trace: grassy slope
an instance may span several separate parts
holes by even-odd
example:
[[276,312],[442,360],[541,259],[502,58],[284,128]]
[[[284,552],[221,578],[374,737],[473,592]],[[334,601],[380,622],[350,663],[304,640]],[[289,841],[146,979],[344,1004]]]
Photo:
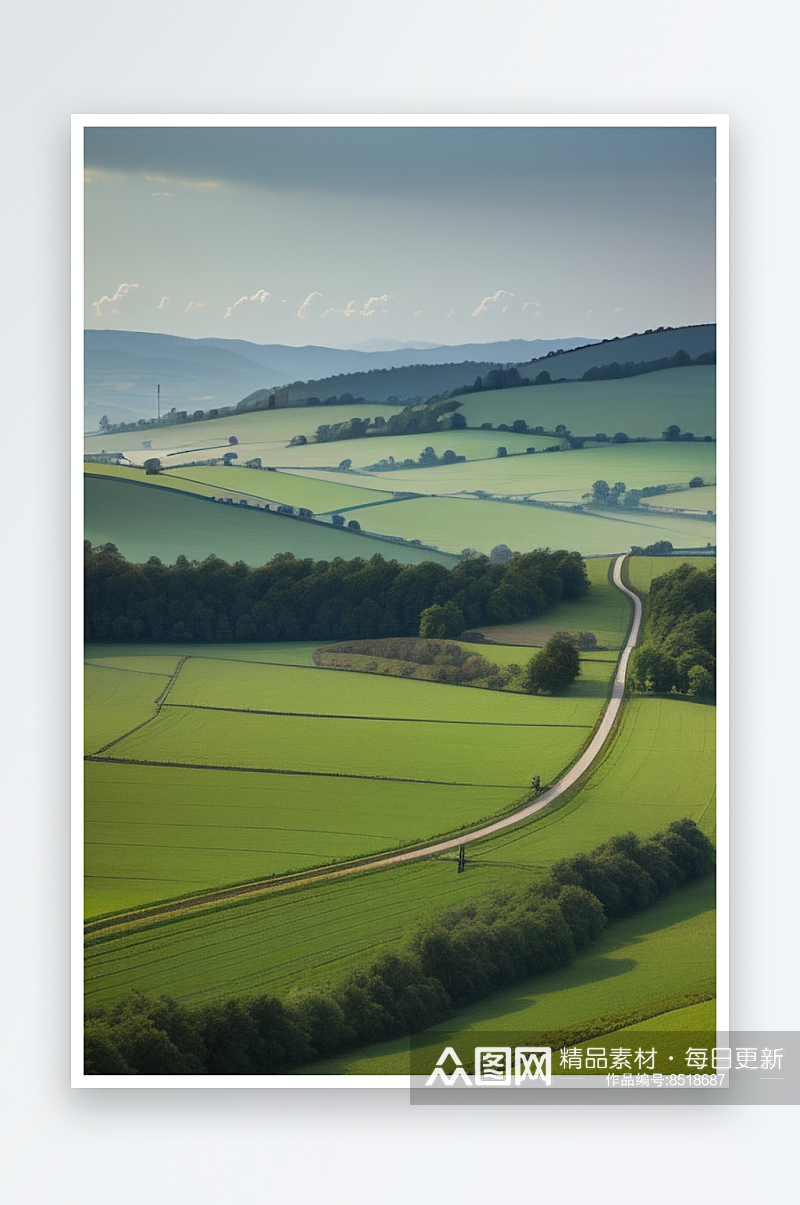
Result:
[[[596,480],[623,481],[630,488],[667,484],[687,483],[694,475],[713,480],[716,473],[716,445],[703,443],[673,443],[659,442],[603,446],[545,454],[496,456],[476,462],[376,474],[369,478],[353,478],[353,484],[365,479],[380,488],[436,494],[468,492],[480,489],[499,495],[526,496],[554,501],[580,502]],[[491,433],[494,445],[507,443],[496,433]]]
[[[486,421],[509,424],[522,417],[530,427],[541,425],[550,430],[561,423],[577,435],[591,436],[603,431],[610,437],[620,430],[632,437],[659,437],[667,426],[675,424],[699,437],[715,434],[716,369],[710,366],[672,369],[619,380],[591,382],[569,381],[547,387],[531,387],[481,393],[464,397],[462,411],[471,427]],[[550,370],[554,377],[558,372],[558,359]]]
[[297,556],[329,561],[338,555],[346,559],[379,555],[411,565],[430,560],[452,565],[452,560],[440,554],[375,540],[357,533],[317,525],[287,517],[200,501],[181,494],[115,481],[90,478],[85,481],[85,537],[96,545],[112,542],[129,561],[142,562],[154,554],[170,564],[181,554],[200,561],[213,553],[230,563],[240,560],[257,567],[269,561],[276,553],[290,551]]
[[[90,436],[84,439],[84,452],[93,453],[133,450],[137,455],[162,457],[163,453],[179,448],[224,448],[233,434],[239,441],[240,447],[230,447],[242,458],[241,445],[257,443],[283,446],[296,434],[313,435],[319,425],[348,421],[354,416],[371,418],[380,415],[388,418],[400,410],[398,406],[372,402],[368,404],[281,408],[240,415],[230,415],[214,420],[117,434],[113,433]],[[151,451],[141,448],[144,441],[151,442]]]
[[641,505],[695,510],[701,513],[712,511],[716,512],[716,486],[705,486],[675,492],[656,495],[643,499]]
[[343,508],[390,500],[394,494],[380,490],[378,481],[375,489],[367,491],[347,483],[347,476],[340,474],[341,482],[325,482],[291,474],[253,469],[219,466],[199,467],[171,471],[158,477],[160,482],[171,479],[192,485],[196,483],[212,487],[216,492],[235,491],[258,499],[310,509],[316,513],[323,513]]
[[[595,943],[566,968],[525,981],[459,1012],[454,1020],[432,1027],[414,1040],[420,1059],[434,1067],[441,1051],[444,1035],[458,1033],[465,1048],[494,1043],[505,1034],[505,1044],[524,1044],[547,1032],[585,1026],[590,1031],[600,1018],[609,1019],[623,1012],[663,1013],[666,1002],[677,1008],[684,999],[713,997],[715,990],[715,885],[713,875],[676,892],[640,914],[611,925]],[[409,1069],[408,1039],[367,1047],[351,1055],[305,1067],[304,1074],[407,1074]],[[608,1033],[608,1019],[599,1032]],[[661,1017],[660,1026],[666,1029],[666,1018]]]
[[715,541],[716,524],[687,516],[645,515],[635,517],[578,514],[510,503],[454,498],[414,498],[358,512],[364,530],[387,535],[400,535],[407,539],[420,539],[450,553],[458,553],[466,546],[488,554],[497,544],[506,544],[514,550],[523,552],[542,547],[580,551],[583,555],[606,555],[629,551],[632,545],[646,546],[658,540],[667,539],[677,548],[703,547]]
[[131,673],[123,669],[88,664],[85,671],[84,688],[84,753],[93,752],[156,714],[155,701],[169,683],[169,675],[143,671]]

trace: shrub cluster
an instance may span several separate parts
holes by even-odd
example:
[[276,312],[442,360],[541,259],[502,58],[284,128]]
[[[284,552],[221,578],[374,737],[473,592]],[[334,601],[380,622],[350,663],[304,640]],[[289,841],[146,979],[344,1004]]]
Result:
[[640,910],[685,882],[710,873],[715,865],[714,847],[692,820],[673,822],[666,831],[644,840],[631,833],[617,837],[588,854],[577,854],[557,862],[543,881],[514,890],[492,893],[467,905],[444,912],[421,925],[397,953],[385,953],[335,987],[279,1000],[269,996],[213,1002],[191,1009],[167,997],[152,999],[136,992],[106,1013],[88,1016],[85,1029],[86,1074],[280,1074],[349,1049],[414,1033],[449,1017],[453,1011],[529,977],[561,968],[599,936],[606,923]]
[[413,677],[454,685],[477,685],[501,690],[521,671],[518,665],[499,667],[479,654],[464,649],[458,644],[435,639],[391,638],[390,639],[342,642],[315,650],[313,656],[315,664],[321,667],[331,666],[402,677]]
[[419,634],[422,613],[429,607],[454,603],[461,617],[460,628],[491,623],[507,623],[538,615],[555,601],[582,598],[590,588],[584,563],[578,553],[543,550],[516,555],[503,565],[483,559],[469,559],[450,569],[431,561],[408,567],[382,557],[324,562],[296,559],[291,553],[279,554],[263,567],[251,568],[240,562],[231,565],[213,556],[198,564],[180,556],[170,568],[154,557],[146,564],[128,564],[112,544],[96,548],[85,546],[85,634],[88,641],[221,642],[357,639]]

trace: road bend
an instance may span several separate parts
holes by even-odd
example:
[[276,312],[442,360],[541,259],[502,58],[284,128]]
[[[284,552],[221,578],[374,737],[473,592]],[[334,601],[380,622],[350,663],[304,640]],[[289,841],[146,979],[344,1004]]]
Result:
[[642,606],[640,598],[622,582],[622,568],[627,554],[621,554],[614,563],[612,578],[615,586],[633,601],[633,617],[624,647],[618,661],[611,693],[600,723],[582,754],[555,784],[540,794],[531,802],[502,818],[460,835],[403,851],[360,859],[313,871],[281,876],[206,893],[88,922],[83,930],[86,936],[102,930],[121,929],[172,915],[198,911],[229,900],[260,896],[295,886],[315,883],[370,870],[376,870],[447,853],[520,824],[540,812],[568,791],[591,769],[602,753],[619,713],[623,698],[630,656],[637,642],[641,626]]

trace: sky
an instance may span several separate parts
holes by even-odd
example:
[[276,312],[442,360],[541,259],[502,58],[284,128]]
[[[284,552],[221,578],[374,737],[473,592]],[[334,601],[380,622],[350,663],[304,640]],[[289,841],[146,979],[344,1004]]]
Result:
[[453,344],[513,339],[605,338],[661,326],[678,326],[715,321],[715,130],[701,127],[496,128],[482,127],[94,127],[85,130],[85,326],[94,329],[144,330],[197,338],[214,336],[263,343],[357,347],[372,341]]

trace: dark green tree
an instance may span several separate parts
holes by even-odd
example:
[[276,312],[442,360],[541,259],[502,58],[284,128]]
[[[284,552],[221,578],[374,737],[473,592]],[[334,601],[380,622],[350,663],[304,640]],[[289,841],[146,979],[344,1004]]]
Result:
[[562,633],[558,633],[551,638],[540,652],[531,659],[523,674],[523,689],[528,693],[552,694],[564,690],[576,680],[580,673],[580,662],[579,653],[574,639]]

